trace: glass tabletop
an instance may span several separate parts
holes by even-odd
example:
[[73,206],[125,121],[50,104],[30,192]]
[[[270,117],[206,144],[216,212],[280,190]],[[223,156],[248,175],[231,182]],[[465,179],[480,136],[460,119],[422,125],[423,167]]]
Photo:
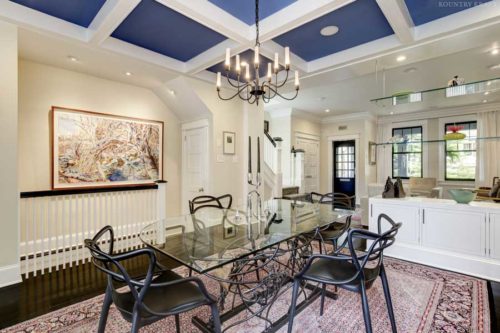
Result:
[[330,205],[324,204],[316,204],[280,199],[276,199],[263,202],[263,210],[260,222],[256,215],[251,218],[246,217],[245,212],[231,209],[205,208],[198,210],[195,214],[169,218],[164,221],[156,221],[146,226],[141,232],[141,240],[147,245],[199,273],[205,273],[239,259],[257,252],[274,246],[299,235],[336,222],[343,223],[348,215],[352,215],[353,211],[334,208]]

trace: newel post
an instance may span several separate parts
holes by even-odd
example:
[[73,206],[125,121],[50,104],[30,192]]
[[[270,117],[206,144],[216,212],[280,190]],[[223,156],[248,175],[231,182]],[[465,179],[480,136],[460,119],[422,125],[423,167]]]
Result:
[[157,199],[157,206],[156,204],[157,209],[156,214],[157,225],[158,227],[156,231],[156,240],[157,244],[164,244],[166,235],[165,236],[166,220],[166,191],[167,181],[163,180],[156,181],[158,187],[156,201]]
[[274,140],[276,144],[275,155],[276,166],[275,175],[275,184],[274,193],[273,193],[275,198],[281,198],[282,196],[283,175],[282,170],[282,138],[278,137],[277,136]]

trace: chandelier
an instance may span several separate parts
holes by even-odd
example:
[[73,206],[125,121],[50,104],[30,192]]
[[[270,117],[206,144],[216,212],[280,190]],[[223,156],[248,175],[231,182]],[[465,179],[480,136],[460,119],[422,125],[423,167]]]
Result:
[[[251,80],[250,71],[250,62],[240,62],[240,54],[236,55],[236,61],[234,69],[236,73],[236,80],[230,79],[231,63],[230,48],[226,48],[225,67],[225,75],[230,86],[236,88],[237,92],[233,95],[228,97],[223,97],[220,92],[221,88],[222,78],[221,72],[217,72],[217,78],[216,85],[219,98],[223,100],[230,100],[237,97],[252,104],[256,103],[258,105],[260,97],[266,104],[274,97],[278,96],[286,100],[292,100],[297,97],[299,89],[299,76],[298,71],[295,71],[295,95],[292,97],[285,97],[279,91],[288,81],[290,69],[290,51],[289,47],[285,47],[285,63],[284,70],[279,63],[279,54],[275,52],[274,59],[274,64],[268,61],[266,78],[261,81],[259,71],[261,65],[259,51],[260,46],[259,33],[259,0],[255,0],[255,15],[256,37],[254,51],[254,59],[253,66],[254,78]],[[279,82],[278,75],[285,70],[286,75],[283,81]],[[244,75],[244,83],[241,82],[242,75]]]

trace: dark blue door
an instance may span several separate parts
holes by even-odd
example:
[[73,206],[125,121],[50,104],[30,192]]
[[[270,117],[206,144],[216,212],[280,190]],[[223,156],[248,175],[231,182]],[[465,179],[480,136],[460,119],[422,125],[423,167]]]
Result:
[[333,169],[333,192],[339,193],[343,193],[349,196],[355,196],[355,140],[350,140],[348,141],[337,141],[333,142],[333,154],[334,158]]

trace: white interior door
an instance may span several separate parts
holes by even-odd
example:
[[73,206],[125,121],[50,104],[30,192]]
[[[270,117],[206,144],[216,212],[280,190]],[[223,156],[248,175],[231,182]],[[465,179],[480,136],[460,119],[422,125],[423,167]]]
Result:
[[319,140],[309,138],[299,137],[299,135],[296,139],[296,149],[304,149],[305,153],[304,158],[304,187],[303,192],[307,193],[314,192],[319,192]]
[[188,201],[197,196],[203,195],[207,193],[209,184],[208,175],[209,164],[208,155],[208,144],[209,140],[208,135],[208,127],[203,127],[199,128],[185,129],[182,131],[183,139],[183,166],[182,170],[183,176],[183,192],[182,213],[189,213]]

